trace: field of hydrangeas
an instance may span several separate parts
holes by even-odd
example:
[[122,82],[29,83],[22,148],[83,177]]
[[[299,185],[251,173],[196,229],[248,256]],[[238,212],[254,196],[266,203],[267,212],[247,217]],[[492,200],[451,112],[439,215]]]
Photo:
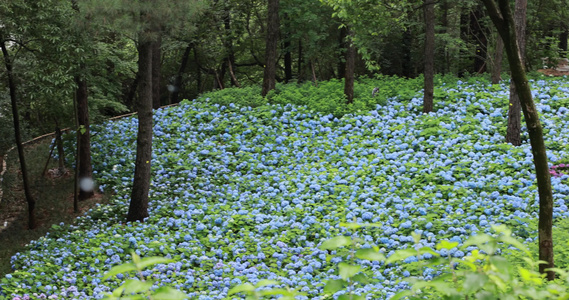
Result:
[[[434,114],[423,115],[421,94],[409,101],[393,98],[375,110],[337,118],[292,105],[262,106],[255,108],[215,104],[215,98],[185,101],[178,106],[156,111],[149,218],[142,224],[124,224],[134,167],[137,118],[130,118],[108,123],[95,130],[92,143],[96,179],[105,193],[115,193],[111,205],[99,206],[91,210],[74,225],[55,226],[50,234],[30,244],[28,250],[11,258],[15,272],[1,280],[0,293],[11,299],[24,299],[25,294],[54,299],[96,299],[120,284],[128,274],[102,283],[101,276],[113,266],[130,261],[131,250],[143,256],[168,256],[177,261],[145,270],[144,275],[184,291],[196,299],[224,299],[229,289],[239,283],[273,279],[306,292],[309,299],[317,299],[326,279],[337,278],[334,272],[343,255],[327,260],[328,251],[317,248],[325,239],[348,233],[339,222],[380,223],[380,227],[355,233],[370,244],[377,244],[388,257],[395,250],[413,246],[412,232],[422,233],[421,245],[433,247],[442,238],[461,243],[475,232],[488,232],[492,224],[507,224],[528,243],[537,238],[537,233],[525,231],[526,222],[536,218],[538,206],[531,150],[525,133],[523,146],[516,148],[504,142],[508,104],[508,84],[496,85],[459,82],[438,87]],[[569,130],[565,129],[569,121],[569,82],[549,79],[532,82],[534,97],[542,117],[551,166],[569,163]],[[358,291],[370,293],[368,299],[385,299],[405,286],[399,279],[411,275],[435,276],[438,270],[428,269],[417,275],[416,257],[395,265],[363,261],[373,282],[359,287]],[[552,179],[555,217],[569,217],[569,177],[558,170]],[[461,257],[468,254],[455,249],[450,251],[452,256]]]

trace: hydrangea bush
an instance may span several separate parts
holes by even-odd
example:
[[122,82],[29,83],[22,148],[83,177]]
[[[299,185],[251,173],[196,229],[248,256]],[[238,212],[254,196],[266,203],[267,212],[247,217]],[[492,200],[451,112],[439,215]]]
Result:
[[[319,249],[323,241],[344,234],[363,239],[363,248],[377,245],[388,259],[398,249],[413,248],[413,233],[421,234],[418,246],[434,248],[438,240],[447,239],[462,245],[472,234],[488,232],[493,224],[507,224],[531,243],[537,234],[527,234],[525,220],[537,217],[538,201],[529,142],[517,148],[503,143],[507,118],[508,85],[459,83],[438,87],[435,112],[423,115],[421,95],[407,101],[394,97],[375,110],[338,118],[317,113],[303,106],[281,105],[251,107],[215,104],[215,98],[185,101],[178,106],[156,111],[149,216],[144,223],[124,223],[130,195],[134,165],[137,118],[130,118],[108,123],[94,131],[92,150],[95,175],[102,191],[115,194],[110,205],[96,207],[77,220],[76,224],[55,226],[48,235],[30,243],[26,252],[16,254],[11,261],[15,271],[1,280],[0,293],[8,298],[99,299],[119,286],[132,275],[120,274],[109,281],[102,282],[103,274],[115,266],[129,261],[131,250],[142,257],[163,256],[177,260],[141,271],[155,285],[168,284],[196,299],[224,299],[231,288],[247,281],[255,285],[261,280],[278,281],[284,286],[296,287],[306,295],[296,299],[316,299],[325,286],[325,281],[339,279],[335,266],[349,258],[349,252]],[[553,165],[566,161],[569,132],[563,128],[569,120],[569,110],[565,106],[569,85],[563,81],[533,81],[533,93],[542,117],[549,160]],[[420,270],[416,259],[430,259],[430,253],[394,264],[361,259],[369,283],[354,287],[354,293],[366,294],[373,299],[384,299],[409,286],[400,279],[420,273],[427,279],[438,274],[436,269]],[[568,216],[569,188],[566,175],[552,178],[555,218]],[[439,255],[459,258],[470,256],[476,246],[437,250]],[[359,223],[374,223],[378,226],[353,234],[338,225],[353,220]]]

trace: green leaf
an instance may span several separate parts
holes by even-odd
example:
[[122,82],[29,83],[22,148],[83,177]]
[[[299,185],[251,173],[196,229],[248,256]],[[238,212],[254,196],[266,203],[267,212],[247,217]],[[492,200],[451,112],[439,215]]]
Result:
[[414,249],[402,249],[404,250],[399,250],[395,251],[389,258],[388,257],[385,263],[387,264],[406,259],[407,258],[412,256],[417,255],[417,251]]
[[140,269],[144,269],[150,266],[163,263],[164,264],[174,262],[174,260],[165,258],[163,257],[145,257],[147,258],[143,258],[138,265],[138,266]]
[[132,271],[136,271],[137,267],[132,263],[125,263],[127,264],[123,264],[112,267],[103,277],[102,279],[103,281],[109,278],[118,274],[125,273]]
[[500,242],[501,241],[509,244],[520,250],[525,252],[528,253],[528,250],[526,246],[512,236],[508,236],[504,235],[504,236],[499,237]]
[[183,292],[173,288],[165,286],[162,286],[155,291],[152,296],[153,299],[168,300],[180,300],[187,299],[188,295]]
[[323,250],[334,250],[338,248],[351,245],[352,242],[350,238],[345,236],[339,236],[325,241],[321,244],[319,248]]
[[277,281],[273,280],[264,279],[262,280],[261,280],[254,286],[258,288],[270,285],[276,285],[281,284]]
[[343,294],[338,297],[338,300],[365,300],[365,297],[353,294]]
[[463,284],[464,290],[467,293],[471,293],[480,289],[485,285],[488,280],[488,276],[482,273],[468,273],[465,275],[465,279]]
[[494,265],[501,274],[503,274],[509,279],[507,280],[511,279],[511,265],[506,258],[505,258],[501,256],[491,256],[490,259],[490,263]]
[[412,235],[415,244],[418,244],[419,243],[421,238],[421,234],[415,233],[416,232],[411,232],[411,237]]
[[390,300],[398,300],[403,298],[406,297],[410,296],[414,294],[412,291],[408,290],[404,290],[399,292],[390,298]]
[[342,290],[343,288],[347,286],[347,282],[346,281],[341,279],[336,279],[338,280],[328,280],[325,286],[324,287],[323,292],[326,294],[328,294],[332,295],[338,291]]
[[442,241],[436,245],[436,249],[438,250],[445,249],[450,250],[458,246],[459,243],[457,242],[452,242],[444,240]]
[[339,274],[342,279],[347,280],[347,279],[352,277],[360,271],[361,267],[362,266],[356,265],[352,265],[344,262],[340,262],[338,266],[339,270]]
[[355,256],[360,259],[375,261],[383,261],[386,259],[384,255],[375,250],[371,248],[367,248],[365,249],[360,249],[356,251]]
[[279,288],[274,288],[276,289],[271,289],[259,291],[259,294],[263,296],[281,295],[284,296],[293,296],[293,292],[290,291],[290,290]]
[[152,286],[154,282],[147,282],[141,281],[137,279],[127,279],[123,285],[121,286],[125,289],[123,293],[127,294],[136,293],[144,293],[148,291]]
[[462,248],[465,248],[469,246],[476,245],[481,245],[485,243],[489,242],[493,240],[493,237],[487,234],[481,233],[483,234],[478,234],[470,237],[463,243]]
[[228,291],[228,296],[236,294],[242,292],[251,292],[255,291],[255,287],[252,284],[248,283],[243,283],[245,284],[241,284],[234,287]]
[[359,273],[352,277],[352,279],[354,282],[358,282],[364,284],[369,284],[370,282],[370,281],[365,274],[360,272],[361,273]]
[[355,223],[350,223],[340,222],[339,226],[340,225],[342,227],[347,228],[351,230],[356,230],[362,227],[362,225]]
[[429,247],[423,247],[418,250],[419,254],[424,254],[428,253],[436,257],[439,257],[440,255],[440,254],[436,252],[432,249]]
[[495,296],[489,291],[480,291],[475,295],[475,299],[480,300],[496,300],[499,298]]

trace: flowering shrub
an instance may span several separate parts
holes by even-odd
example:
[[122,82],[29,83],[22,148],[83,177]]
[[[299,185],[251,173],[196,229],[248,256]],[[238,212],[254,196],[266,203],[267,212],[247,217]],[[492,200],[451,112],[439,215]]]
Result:
[[145,279],[143,272],[146,268],[161,263],[171,263],[175,261],[159,257],[150,257],[142,258],[135,253],[131,253],[133,263],[126,263],[115,266],[108,271],[102,278],[103,281],[113,276],[131,272],[135,272],[138,278],[128,279],[111,293],[107,294],[104,300],[109,300],[128,299],[133,300],[137,299],[176,300],[182,300],[187,298],[187,294],[167,286],[162,286],[158,288],[154,287],[154,281]]
[[[327,251],[318,247],[332,237],[351,234],[338,223],[348,221],[377,223],[378,227],[350,235],[363,241],[362,247],[377,245],[389,257],[397,250],[414,247],[413,233],[420,233],[419,246],[433,248],[443,238],[459,244],[458,248],[434,250],[440,255],[460,258],[471,255],[474,248],[459,248],[472,234],[489,232],[492,225],[506,223],[517,233],[537,214],[538,206],[531,150],[528,143],[516,148],[502,142],[507,113],[507,85],[495,86],[459,82],[440,86],[434,114],[422,115],[422,98],[418,95],[411,99],[388,98],[385,105],[365,113],[345,115],[341,118],[313,112],[305,106],[281,105],[251,107],[213,103],[215,99],[190,102],[155,112],[149,218],[143,223],[123,224],[129,201],[134,165],[137,118],[129,118],[106,124],[95,130],[92,142],[94,172],[101,189],[114,195],[110,205],[95,207],[72,225],[61,225],[45,236],[30,243],[26,252],[16,254],[11,261],[14,271],[0,281],[0,294],[10,299],[36,294],[54,298],[98,299],[128,281],[130,274],[120,274],[108,281],[101,281],[105,272],[130,260],[130,251],[142,256],[164,256],[177,261],[159,264],[141,272],[145,278],[179,289],[195,299],[225,299],[232,288],[246,282],[259,287],[261,279],[281,282],[276,288],[293,287],[306,294],[296,299],[314,299],[323,292],[325,281],[339,279],[335,269],[349,255],[340,250],[328,261]],[[533,91],[546,133],[549,159],[554,165],[567,156],[569,132],[563,129],[569,118],[569,110],[556,106],[552,91],[562,98],[568,85],[561,81],[534,81]],[[417,259],[410,257],[399,263],[387,264],[363,260],[363,273],[370,282],[356,286],[354,292],[367,294],[374,299],[386,299],[409,286],[400,279],[424,274]],[[569,187],[565,176],[552,178],[555,218],[566,217]],[[434,276],[440,272],[433,268],[424,276]],[[529,233],[525,241],[532,242],[537,234]]]
[[569,173],[569,164],[561,164],[557,165],[551,166],[550,171],[551,176],[556,177],[560,177],[564,175],[568,175],[565,173]]
[[[362,239],[340,236],[324,241],[320,248],[326,250],[334,250],[346,247],[351,247],[349,262],[341,262],[338,266],[339,279],[331,279],[327,281],[320,299],[336,298],[340,300],[365,300],[368,295],[363,291],[357,291],[356,286],[371,282],[362,272],[362,261],[376,261],[388,264],[400,261],[414,260],[419,262],[421,271],[418,276],[410,277],[409,271],[403,271],[403,281],[409,283],[410,287],[397,293],[390,300],[404,299],[509,299],[567,299],[569,295],[569,271],[557,268],[552,270],[559,277],[550,283],[538,271],[538,262],[532,259],[531,254],[525,245],[512,236],[512,231],[503,225],[492,226],[493,235],[479,234],[469,237],[460,248],[465,251],[474,246],[477,247],[466,256],[458,258],[451,254],[451,250],[456,249],[459,243],[445,240],[438,243],[435,248],[420,246],[420,234],[413,233],[414,247],[395,251],[386,259],[377,246],[361,248]],[[249,282],[235,287],[229,293],[248,293],[251,299],[263,299],[268,295],[284,295],[281,299],[295,299],[280,289],[270,288],[257,291]],[[503,256],[496,254],[501,249],[513,253],[524,255],[524,265],[517,265]],[[364,224],[344,223],[340,225],[355,230],[363,227],[376,226],[378,224]],[[439,269],[439,275],[433,278],[432,274],[433,268]],[[447,257],[435,251],[443,250]],[[278,284],[276,282],[269,282],[265,286]]]

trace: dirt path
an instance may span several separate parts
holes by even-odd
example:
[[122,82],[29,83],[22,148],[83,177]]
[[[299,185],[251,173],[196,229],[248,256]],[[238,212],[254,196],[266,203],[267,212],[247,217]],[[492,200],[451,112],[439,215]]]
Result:
[[548,76],[552,76],[559,77],[569,75],[569,60],[567,59],[559,59],[558,64],[557,62],[557,67],[553,68],[549,68],[539,69],[538,72],[542,73]]

